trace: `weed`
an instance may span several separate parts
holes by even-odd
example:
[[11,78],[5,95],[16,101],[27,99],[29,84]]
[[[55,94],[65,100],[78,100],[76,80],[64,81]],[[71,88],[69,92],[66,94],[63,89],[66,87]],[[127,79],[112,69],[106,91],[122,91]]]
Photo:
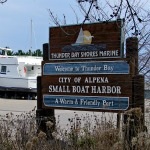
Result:
[[128,111],[123,114],[125,119],[122,129],[123,138],[121,138],[120,133],[120,129],[117,128],[116,124],[117,124],[116,120],[113,116],[109,116],[102,112],[101,115],[95,115],[94,113],[91,115],[88,114],[79,116],[76,112],[72,118],[68,118],[68,122],[65,128],[61,128],[60,116],[58,116],[56,123],[51,119],[45,119],[46,128],[46,132],[39,131],[40,122],[45,118],[36,118],[35,109],[28,113],[24,113],[20,115],[15,115],[12,113],[7,114],[3,117],[1,117],[0,124],[0,150],[61,150],[124,150],[149,150],[150,144],[150,140],[149,135],[143,127],[141,120],[143,116],[142,112],[139,108],[135,108]]

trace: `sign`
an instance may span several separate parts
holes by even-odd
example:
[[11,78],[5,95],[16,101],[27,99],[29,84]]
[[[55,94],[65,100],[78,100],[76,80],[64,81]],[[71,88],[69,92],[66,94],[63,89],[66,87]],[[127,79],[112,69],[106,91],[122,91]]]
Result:
[[124,44],[122,25],[122,20],[118,20],[110,22],[95,23],[89,24],[82,24],[66,26],[49,27],[49,45],[48,52],[46,53],[49,57],[49,60],[45,59],[42,63],[41,92],[43,98],[42,107],[46,109],[51,108],[77,110],[112,111],[116,112],[119,111],[123,111],[128,109],[131,103],[132,97],[132,77],[130,71],[132,69],[123,54],[124,54],[123,50]]
[[49,58],[50,60],[54,60],[75,59],[85,59],[112,58],[118,58],[123,57],[124,52],[123,51],[123,41],[124,41],[123,37],[122,24],[122,20],[117,20],[117,21],[98,23],[87,24],[75,25],[56,27],[51,27],[49,30],[49,42],[50,46],[49,53]]
[[106,109],[115,110],[127,109],[129,106],[129,98],[131,98],[132,92],[132,82],[130,75],[110,74],[106,74],[94,75],[96,74],[86,75],[87,74],[81,75],[83,74],[77,75],[74,74],[70,75],[47,75],[42,77],[42,84],[43,102],[44,106],[60,108],[84,109],[88,109],[90,110],[95,109],[102,110]]
[[120,110],[127,110],[129,106],[129,98],[127,97],[96,97],[88,96],[90,97],[84,96],[74,96],[54,95],[43,95],[43,102],[45,106],[59,108],[69,108],[74,109],[74,108],[78,109],[97,110],[107,110],[111,111]]
[[65,75],[70,74],[129,74],[129,64],[125,61],[91,61],[93,62],[86,61],[88,62],[84,61],[86,62],[67,62],[49,63],[45,63],[43,66],[43,75],[57,75],[61,74]]

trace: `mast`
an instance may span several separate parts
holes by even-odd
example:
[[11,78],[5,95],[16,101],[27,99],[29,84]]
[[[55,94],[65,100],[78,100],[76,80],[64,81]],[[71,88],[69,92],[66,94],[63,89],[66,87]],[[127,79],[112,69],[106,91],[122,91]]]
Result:
[[[31,54],[32,56],[32,52],[33,48],[37,49],[36,48],[36,41],[34,30],[34,24],[32,23],[34,23],[32,19],[31,19],[30,32],[30,43],[29,47],[30,45]],[[34,39],[33,40],[33,38],[34,38]],[[35,47],[34,47],[34,46],[35,46]]]
[[30,28],[31,33],[29,34],[31,34],[30,41],[30,49],[32,52],[32,35],[33,37],[32,32],[33,32],[32,29],[32,18],[31,21],[31,30]]

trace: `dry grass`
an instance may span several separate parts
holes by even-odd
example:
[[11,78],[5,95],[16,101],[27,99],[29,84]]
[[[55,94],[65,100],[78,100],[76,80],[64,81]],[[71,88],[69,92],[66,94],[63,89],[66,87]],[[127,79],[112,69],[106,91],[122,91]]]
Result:
[[79,117],[75,112],[74,118],[68,118],[68,123],[64,129],[62,129],[59,122],[59,117],[57,120],[55,128],[53,122],[47,119],[45,122],[46,128],[46,132],[41,131],[37,132],[41,122],[44,118],[36,120],[35,110],[28,113],[17,116],[11,113],[7,114],[2,118],[1,116],[0,125],[0,150],[133,150],[150,150],[150,140],[149,135],[144,129],[141,122],[143,115],[139,108],[135,108],[128,111],[124,114],[127,116],[126,122],[123,126],[121,132],[116,126],[116,121],[114,122],[112,118],[107,118],[104,113],[100,116],[92,115],[85,114],[87,115]]

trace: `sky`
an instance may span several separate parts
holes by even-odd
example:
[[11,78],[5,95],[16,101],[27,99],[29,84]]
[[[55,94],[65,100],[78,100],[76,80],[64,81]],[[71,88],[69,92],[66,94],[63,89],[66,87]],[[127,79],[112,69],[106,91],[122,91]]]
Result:
[[[16,52],[19,50],[28,51],[29,49],[33,50],[40,49],[42,50],[42,46],[44,43],[48,43],[49,35],[49,27],[54,26],[54,24],[51,20],[50,18],[48,9],[50,9],[54,14],[56,16],[61,20],[63,20],[63,14],[65,14],[67,22],[67,24],[75,24],[76,20],[75,15],[73,9],[76,11],[78,8],[78,6],[75,0],[7,0],[7,2],[3,4],[0,4],[0,47],[8,47],[12,49],[12,51]],[[32,19],[32,24],[31,22]],[[32,32],[31,31],[32,28]]]
[[[75,24],[77,23],[76,19],[76,15],[77,15],[79,20],[77,21],[81,22],[84,20],[83,16],[80,11],[77,3],[76,0],[7,0],[7,2],[3,4],[0,4],[0,47],[8,47],[12,49],[12,51],[18,52],[16,51],[20,50],[27,51],[30,49],[34,51],[37,49],[41,49],[42,51],[42,46],[44,43],[48,43],[49,37],[49,27],[54,26],[54,24],[51,20],[50,18],[48,9],[50,9],[56,17],[62,21],[63,21],[63,14],[65,14],[67,22],[66,21],[67,25],[70,24]],[[149,0],[144,0],[141,2],[145,3],[149,2]],[[31,34],[31,19],[32,21],[32,37]],[[119,0],[111,0],[113,3]],[[149,8],[149,5],[146,6]]]

